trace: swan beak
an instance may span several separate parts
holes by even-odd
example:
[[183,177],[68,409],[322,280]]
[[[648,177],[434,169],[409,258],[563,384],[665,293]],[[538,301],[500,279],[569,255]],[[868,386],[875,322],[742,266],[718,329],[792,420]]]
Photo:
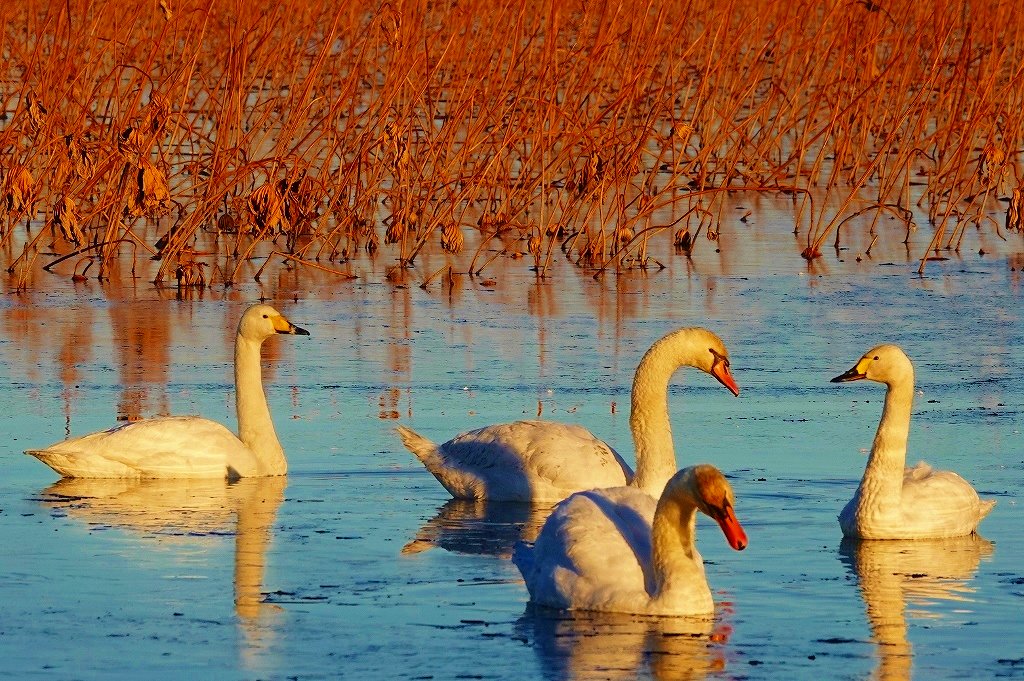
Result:
[[731,375],[728,364],[724,361],[716,361],[712,367],[711,374],[735,396],[739,395],[740,389]]
[[736,517],[731,505],[727,502],[721,512],[716,515],[715,519],[718,523],[730,546],[735,550],[742,550],[746,548],[748,544],[747,537],[744,530]]
[[301,335],[310,335],[308,331],[291,323],[287,319],[282,316],[273,319],[272,321],[274,329],[278,334]]
[[861,380],[866,379],[866,373],[859,371],[860,363],[844,373],[831,379],[830,383],[837,383]]

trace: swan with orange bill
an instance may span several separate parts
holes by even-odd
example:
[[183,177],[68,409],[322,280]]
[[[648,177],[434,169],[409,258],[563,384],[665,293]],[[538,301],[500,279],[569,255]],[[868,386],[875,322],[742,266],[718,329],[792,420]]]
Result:
[[673,375],[680,367],[694,367],[714,377],[736,396],[740,390],[731,374],[728,351],[719,337],[707,329],[696,327],[675,330],[654,343],[640,361],[632,384],[630,424],[635,447],[636,474],[615,450],[581,426],[546,421],[528,420],[492,425],[464,433],[439,446],[403,425],[396,428],[405,445],[455,498],[554,503],[577,491],[631,484],[656,499],[677,468],[668,411],[668,386]]

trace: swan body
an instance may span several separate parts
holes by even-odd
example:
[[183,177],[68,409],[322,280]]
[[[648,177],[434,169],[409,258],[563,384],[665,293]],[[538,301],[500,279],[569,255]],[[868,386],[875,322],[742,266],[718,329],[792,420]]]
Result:
[[838,516],[844,536],[866,539],[930,539],[962,536],[974,533],[979,523],[993,508],[995,500],[982,500],[970,484],[954,472],[934,470],[923,461],[912,467],[905,466],[914,388],[914,372],[912,362],[898,346],[886,344],[870,349],[852,369],[834,378],[832,383],[867,379],[887,384],[887,391],[882,415],[863,477],[855,494]]
[[262,385],[260,351],[263,341],[276,334],[309,335],[307,331],[295,326],[270,305],[254,305],[244,313],[239,323],[235,347],[236,410],[239,428],[238,437],[220,423],[196,416],[161,417],[123,424],[107,430],[63,441],[46,448],[30,450],[26,453],[37,457],[65,478],[229,478],[284,475],[287,471],[287,461],[273,426]]
[[522,573],[533,604],[560,609],[658,615],[698,615],[712,613],[714,605],[701,557],[695,546],[696,512],[701,511],[718,522],[732,549],[743,550],[748,540],[733,511],[733,492],[722,474],[715,467],[705,464],[682,469],[668,481],[659,500],[632,486],[578,492],[561,502],[546,522],[534,544],[517,543],[512,559]]
[[531,420],[492,425],[464,433],[439,446],[403,425],[396,428],[404,444],[455,498],[555,503],[578,491],[633,484],[657,499],[676,467],[668,410],[668,384],[674,372],[682,366],[692,366],[710,374],[736,395],[740,392],[730,372],[728,353],[722,341],[714,333],[702,328],[683,328],[670,333],[653,344],[645,354],[635,372],[632,390],[630,423],[636,450],[636,475],[616,451],[582,427],[552,422]]

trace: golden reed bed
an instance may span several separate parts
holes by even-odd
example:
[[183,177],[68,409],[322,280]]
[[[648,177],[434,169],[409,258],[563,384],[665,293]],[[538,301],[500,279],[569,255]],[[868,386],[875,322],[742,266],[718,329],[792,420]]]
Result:
[[184,287],[229,284],[285,262],[350,276],[353,259],[386,256],[397,263],[387,277],[400,278],[424,248],[442,248],[457,271],[479,272],[496,256],[529,257],[542,275],[558,252],[594,272],[658,265],[649,243],[690,254],[699,241],[742,226],[721,216],[729,191],[790,195],[803,257],[814,260],[847,229],[874,229],[882,215],[933,232],[920,264],[942,249],[958,249],[969,229],[988,229],[1005,238],[1024,227],[1021,156],[1024,121],[1024,15],[1016,2],[805,1],[681,2],[363,2],[164,0],[143,3],[13,0],[0,6],[3,54],[0,93],[0,256],[11,289],[29,287],[42,270],[105,278],[118,268]]

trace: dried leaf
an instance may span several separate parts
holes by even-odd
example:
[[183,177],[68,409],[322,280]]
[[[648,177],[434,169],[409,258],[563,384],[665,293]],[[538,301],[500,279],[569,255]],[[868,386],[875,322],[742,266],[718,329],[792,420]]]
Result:
[[441,241],[442,248],[446,251],[454,254],[458,254],[462,251],[464,244],[464,237],[460,229],[453,223],[447,223],[442,230]]
[[1006,227],[1007,231],[1024,232],[1024,183],[1013,190],[1007,209],[1006,216]]
[[283,197],[276,187],[270,184],[265,184],[255,190],[247,201],[247,206],[256,224],[261,231],[279,226],[282,222],[284,201]]
[[59,232],[61,237],[79,247],[83,245],[86,240],[80,225],[80,218],[74,201],[69,197],[61,196],[54,203],[51,209],[51,226]]
[[128,206],[132,215],[139,216],[157,217],[167,214],[171,208],[170,196],[166,180],[162,172],[147,160],[141,159],[135,171],[135,181],[132,192],[129,197]]

